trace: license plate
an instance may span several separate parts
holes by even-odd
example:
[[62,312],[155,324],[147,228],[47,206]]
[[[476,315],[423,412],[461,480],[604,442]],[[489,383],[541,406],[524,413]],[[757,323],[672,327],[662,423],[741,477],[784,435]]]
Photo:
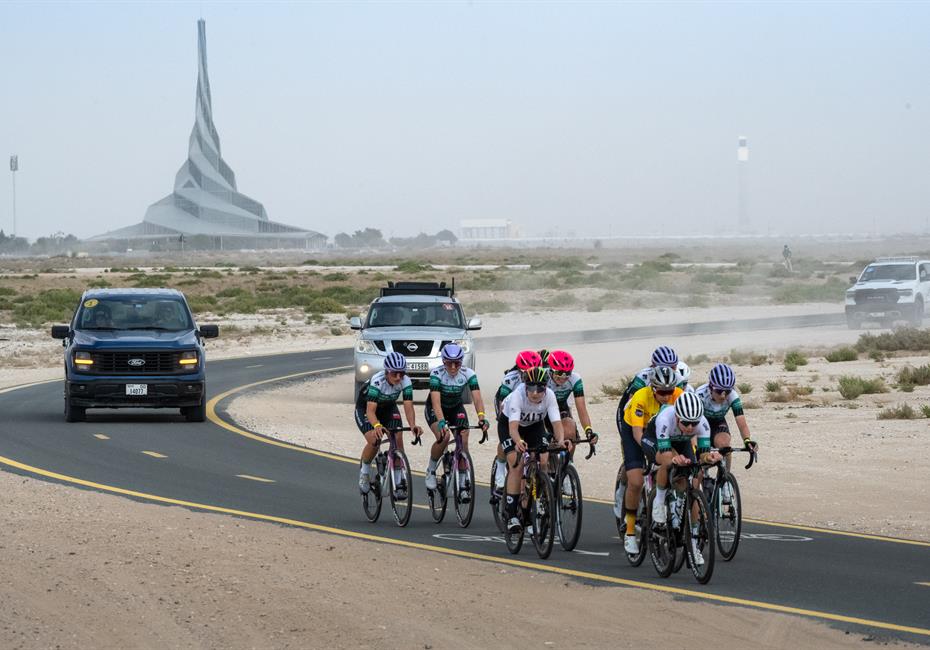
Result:
[[414,371],[427,371],[429,368],[428,363],[424,362],[408,362],[408,366],[409,370]]
[[885,313],[883,312],[874,312],[869,314],[870,317],[876,318],[880,318],[885,317]]
[[147,396],[147,384],[126,384],[126,395],[131,396]]

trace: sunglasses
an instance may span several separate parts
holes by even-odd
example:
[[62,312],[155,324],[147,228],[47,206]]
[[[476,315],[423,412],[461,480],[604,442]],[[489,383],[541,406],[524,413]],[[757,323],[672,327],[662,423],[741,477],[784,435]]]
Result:
[[546,390],[546,386],[542,384],[526,384],[526,391],[529,393],[541,393]]
[[712,388],[713,392],[720,395],[729,395],[732,391],[732,389],[731,389]]
[[655,394],[661,396],[670,396],[674,393],[674,389],[654,389]]
[[692,428],[698,425],[700,421],[680,420],[680,425],[683,427]]
[[551,371],[552,376],[557,377],[566,377],[570,376],[571,372],[569,371]]
[[443,360],[444,365],[455,367],[461,366],[463,361],[459,360]]
[[387,375],[388,374],[395,377],[399,376],[403,376],[407,373],[404,371],[388,371]]

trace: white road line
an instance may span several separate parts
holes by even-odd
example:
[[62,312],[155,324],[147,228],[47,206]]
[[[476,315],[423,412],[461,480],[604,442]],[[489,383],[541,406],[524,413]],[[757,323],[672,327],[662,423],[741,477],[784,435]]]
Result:
[[274,483],[275,481],[271,479],[249,475],[243,474],[239,474],[235,476],[237,477],[258,482],[270,483]]
[[315,360],[326,360],[334,358],[333,356],[323,356],[319,357],[315,357]]
[[110,437],[106,435],[101,433],[96,433],[98,434],[92,434],[97,438],[103,440],[108,440],[111,438]]
[[246,366],[246,369],[252,369],[261,367],[265,364],[258,364],[254,365]]
[[142,451],[143,454],[148,455],[155,458],[167,458],[167,456],[154,451]]
[[585,555],[596,556],[602,556],[606,557],[611,554],[608,552],[594,552],[577,549],[574,549],[574,553]]

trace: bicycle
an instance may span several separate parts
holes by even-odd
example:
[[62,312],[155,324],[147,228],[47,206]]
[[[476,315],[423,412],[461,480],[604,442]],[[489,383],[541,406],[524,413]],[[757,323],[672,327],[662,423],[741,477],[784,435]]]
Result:
[[[427,496],[432,517],[436,523],[440,523],[444,518],[447,508],[449,487],[451,488],[454,506],[459,525],[464,528],[469,526],[474,512],[475,490],[474,469],[470,453],[463,448],[461,432],[470,429],[480,429],[480,426],[453,426],[448,427],[453,433],[455,447],[453,451],[447,448],[443,454],[436,475],[437,486],[434,490],[427,489]],[[488,438],[486,430],[478,444],[482,444]],[[464,473],[464,486],[462,483]]]
[[[658,469],[647,462],[643,469],[644,477],[644,484],[637,507],[635,526],[635,535],[638,540],[639,552],[634,555],[625,552],[628,562],[634,567],[640,566],[646,557],[648,546],[647,532],[648,528],[647,523],[648,510],[650,501],[654,492],[655,473]],[[615,518],[619,537],[622,543],[626,534],[626,525],[625,518]],[[614,489],[615,494],[621,483],[621,475],[623,468],[622,463],[616,477]]]
[[[571,456],[564,448],[558,447],[550,450],[557,452],[550,456],[550,472],[553,478],[556,507],[555,511],[560,543],[564,551],[572,551],[577,544],[581,530],[583,507],[583,499],[580,478],[576,469],[570,462]],[[585,457],[586,461],[596,454],[596,446],[591,440],[595,437],[590,435],[584,439],[577,440],[574,444],[590,444],[590,451]],[[568,492],[564,489],[568,481]]]
[[517,534],[507,530],[504,535],[507,548],[511,554],[517,554],[521,550],[527,526],[532,526],[530,536],[538,555],[542,559],[548,558],[553,548],[555,533],[555,499],[552,484],[547,472],[543,471],[540,460],[540,455],[551,451],[547,443],[533,448],[528,448],[523,454],[523,475],[521,481],[520,501],[517,512],[522,526]]
[[[410,427],[389,428],[386,436],[377,442],[376,449],[387,440],[389,449],[380,451],[373,460],[370,474],[370,490],[362,496],[363,509],[369,522],[376,522],[380,515],[384,491],[388,492],[396,524],[401,527],[407,526],[412,510],[412,486],[410,466],[405,453],[397,448],[396,435],[405,431],[412,431]],[[416,436],[412,444],[420,444],[420,437]],[[396,472],[401,473],[398,479]]]
[[[666,578],[679,568],[686,559],[695,578],[700,584],[707,584],[713,573],[715,552],[714,533],[714,521],[710,517],[702,490],[694,488],[692,484],[704,465],[696,463],[681,466],[673,465],[669,477],[669,487],[666,497],[667,511],[670,521],[656,522],[653,517],[652,498],[649,499],[648,520],[649,552],[654,566],[660,577]],[[688,482],[683,496],[677,496],[674,486],[681,478]],[[696,551],[700,552],[703,563],[696,562]],[[692,524],[696,524],[697,532],[692,533]],[[679,548],[683,550],[683,555],[678,557]]]
[[[725,462],[721,460],[707,468],[716,467],[715,478],[705,473],[703,488],[711,519],[715,522],[715,532],[717,546],[724,561],[731,561],[736,553],[740,541],[742,514],[740,491],[735,476],[727,470]],[[713,450],[725,457],[732,452],[745,452],[750,454],[749,462],[745,467],[748,471],[757,460],[757,454],[755,450],[727,447]],[[729,488],[729,503],[726,502],[724,488],[727,484]]]

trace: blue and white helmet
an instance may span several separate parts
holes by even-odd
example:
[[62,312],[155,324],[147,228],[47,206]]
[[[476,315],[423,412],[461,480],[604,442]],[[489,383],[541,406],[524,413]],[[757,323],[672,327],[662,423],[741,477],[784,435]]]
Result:
[[712,388],[731,389],[735,386],[736,380],[735,374],[731,367],[723,363],[718,363],[711,370],[709,376],[709,383]]
[[669,367],[673,367],[677,366],[679,359],[677,353],[671,348],[667,346],[661,346],[656,348],[652,355],[651,360],[654,367],[664,366]]
[[441,355],[443,360],[454,361],[461,361],[464,356],[464,351],[461,346],[455,343],[448,343],[441,349]]
[[395,351],[390,353],[385,357],[384,366],[385,371],[404,372],[406,371],[407,365],[406,358],[400,353]]

